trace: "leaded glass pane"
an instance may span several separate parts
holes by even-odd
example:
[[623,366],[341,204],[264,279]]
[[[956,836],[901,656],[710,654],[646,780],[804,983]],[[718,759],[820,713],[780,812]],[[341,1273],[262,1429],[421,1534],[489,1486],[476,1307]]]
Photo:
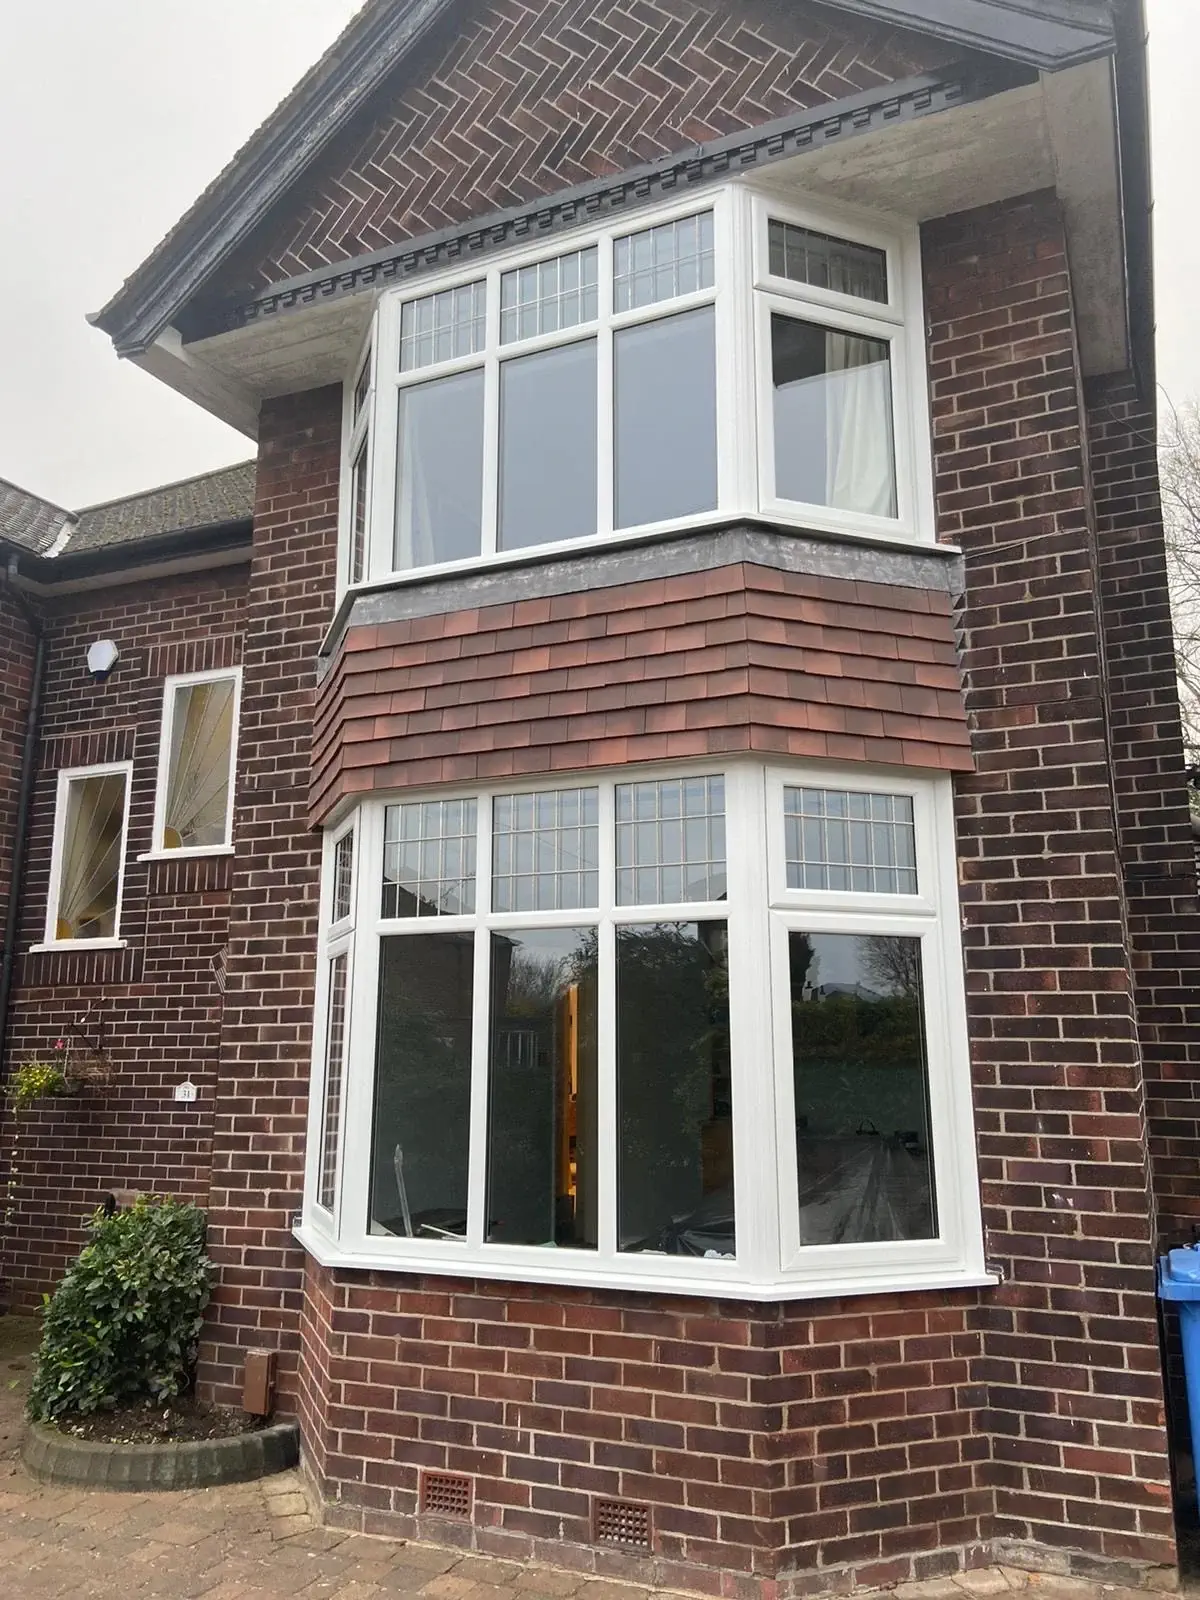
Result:
[[493,815],[493,910],[500,912],[592,908],[598,904],[598,790],[588,788],[496,796]]
[[788,888],[892,894],[916,894],[918,886],[916,863],[914,804],[911,796],[806,788],[784,787],[785,856]]
[[503,273],[501,277],[501,342],[505,343],[562,330],[595,320],[598,313],[598,246],[591,247]]
[[724,779],[720,776],[701,776],[616,786],[617,904],[675,904],[723,900],[727,892],[724,800]]
[[347,833],[337,841],[334,851],[332,922],[336,923],[346,919],[352,914],[353,833]]
[[621,236],[614,241],[614,308],[618,313],[712,287],[714,280],[714,234],[712,211]]
[[885,304],[888,300],[887,252],[773,219],[768,224],[769,271],[774,276]]
[[382,913],[384,917],[422,917],[471,914],[475,908],[477,802],[473,798],[390,805],[385,810],[384,858]]
[[346,1019],[348,958],[343,952],[329,962],[329,1002],[326,1035],[324,1094],[318,1190],[318,1203],[327,1210],[333,1210],[336,1193],[336,1171],[340,1124]]
[[400,370],[404,373],[437,363],[478,353],[484,345],[486,284],[483,279],[470,284],[432,294],[404,304],[401,315]]

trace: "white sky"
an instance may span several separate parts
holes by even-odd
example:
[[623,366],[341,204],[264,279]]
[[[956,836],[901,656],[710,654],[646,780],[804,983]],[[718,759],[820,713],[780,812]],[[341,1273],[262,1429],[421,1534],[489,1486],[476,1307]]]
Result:
[[[0,63],[0,475],[71,509],[246,458],[250,442],[113,354],[109,340],[85,322],[110,296],[358,9],[358,0],[68,0],[65,5],[9,5],[3,24]],[[1200,394],[1200,324],[1193,287],[1200,275],[1200,222],[1195,211],[1196,161],[1190,119],[1200,77],[1200,5],[1194,0],[1148,0],[1152,35],[1160,381],[1174,399]]]

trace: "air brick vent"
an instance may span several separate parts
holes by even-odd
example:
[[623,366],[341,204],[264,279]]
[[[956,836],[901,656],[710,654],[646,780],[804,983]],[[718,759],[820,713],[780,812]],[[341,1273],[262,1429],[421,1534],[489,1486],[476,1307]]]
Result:
[[422,1512],[443,1517],[467,1520],[471,1518],[472,1498],[472,1481],[470,1476],[435,1472],[424,1472],[421,1479],[420,1505]]
[[593,1504],[593,1542],[631,1549],[649,1550],[651,1546],[651,1526],[650,1507],[645,1504],[621,1500],[597,1498]]

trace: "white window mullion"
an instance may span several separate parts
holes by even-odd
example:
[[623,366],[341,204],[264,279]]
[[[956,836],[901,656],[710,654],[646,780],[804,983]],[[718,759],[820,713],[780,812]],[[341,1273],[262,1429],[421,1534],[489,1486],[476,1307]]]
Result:
[[597,367],[597,535],[611,534],[614,524],[614,339],[612,323],[613,303],[613,240],[611,235],[604,235],[599,242]]
[[469,1125],[467,1247],[481,1249],[486,1233],[490,1043],[491,938],[488,915],[491,908],[491,857],[492,801],[489,795],[480,795],[477,807],[476,923],[473,971],[471,1074]]
[[718,462],[718,505],[721,510],[755,512],[759,509],[755,383],[755,301],[751,286],[751,242],[753,238],[751,195],[739,188],[726,195],[715,207],[716,359]]
[[[366,1238],[371,1176],[380,942],[378,937],[359,935],[349,975],[348,1029],[343,1076],[343,1119],[337,1236],[343,1243],[353,1245]],[[382,867],[383,807],[371,804],[361,809],[355,835],[355,923],[360,930],[374,930],[378,919]]]
[[767,922],[762,912],[767,903],[767,877],[763,841],[766,801],[761,767],[737,767],[726,776],[730,1026],[732,1075],[736,1256],[742,1271],[757,1281],[768,1281],[779,1271],[779,1199],[775,1179],[777,1170],[775,1082],[770,1063],[779,1061],[772,1023],[775,1012]]
[[399,303],[394,297],[384,297],[377,311],[375,321],[374,373],[371,412],[372,443],[369,458],[370,486],[364,580],[377,579],[392,571],[394,564],[397,452]]
[[615,932],[613,914],[615,899],[615,852],[614,785],[610,782],[600,782],[598,801],[599,833],[598,846],[599,881],[597,1065],[598,1225],[598,1259],[615,1265],[618,1260],[617,1187],[617,1151],[618,1145],[616,971]]
[[500,381],[501,365],[498,354],[500,338],[500,271],[493,268],[487,275],[485,311],[484,412],[483,450],[483,498],[481,528],[481,553],[485,556],[495,555],[499,544]]

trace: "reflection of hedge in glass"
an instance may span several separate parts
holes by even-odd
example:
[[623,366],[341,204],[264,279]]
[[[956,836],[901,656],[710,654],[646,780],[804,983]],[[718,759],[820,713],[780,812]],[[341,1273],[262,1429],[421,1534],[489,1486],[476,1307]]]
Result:
[[371,1230],[426,1237],[462,1236],[466,1224],[473,985],[473,936],[469,934],[425,934],[381,939],[378,1032],[371,1193]]
[[[617,1021],[619,1150],[619,1236],[622,1249],[679,1249],[678,1235],[705,1199],[726,1190],[732,1198],[733,1164],[726,924],[713,922],[624,927],[617,931]],[[734,1243],[731,1225],[721,1253],[733,1253]]]

